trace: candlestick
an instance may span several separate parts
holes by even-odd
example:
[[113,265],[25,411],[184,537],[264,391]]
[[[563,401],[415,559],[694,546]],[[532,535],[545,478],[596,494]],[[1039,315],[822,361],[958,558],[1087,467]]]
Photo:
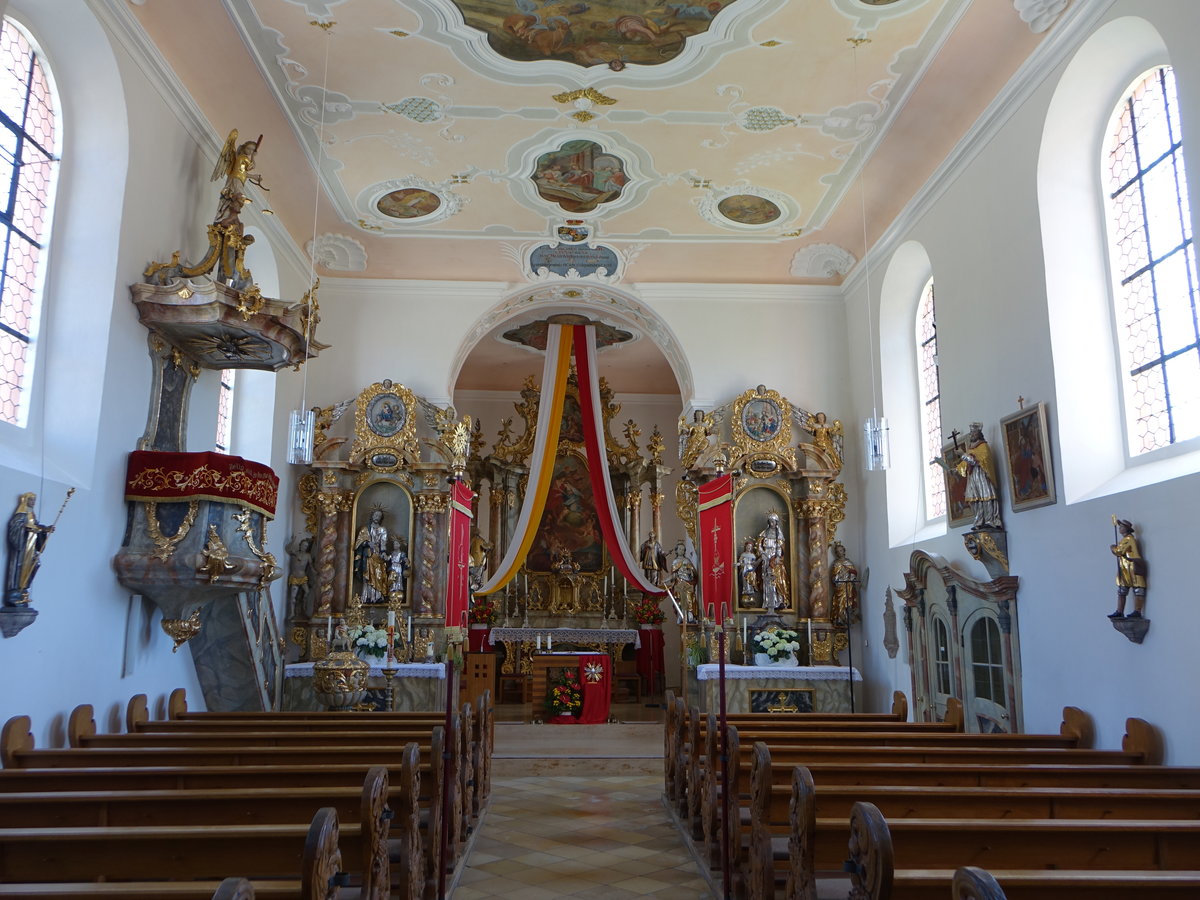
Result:
[[394,634],[395,630],[394,621],[394,611],[389,611],[389,616],[390,620],[387,629],[387,649],[385,666],[390,668],[392,663],[394,651]]

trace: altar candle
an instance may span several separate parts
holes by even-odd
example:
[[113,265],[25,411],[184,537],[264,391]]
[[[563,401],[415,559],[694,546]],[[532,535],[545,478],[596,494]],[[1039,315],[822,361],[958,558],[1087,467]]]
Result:
[[808,636],[808,640],[810,651],[810,656],[812,651],[812,623],[810,618],[807,623]]
[[541,636],[539,633],[536,637],[536,648],[540,653],[541,647]]
[[547,652],[552,651],[552,635],[547,635]]
[[389,609],[387,615],[387,626],[394,629],[396,617],[395,611]]
[[742,623],[742,640],[743,648],[747,647],[748,627],[747,629],[748,621],[748,617],[743,616]]
[[413,619],[411,613],[408,617],[407,628],[407,641],[410,645],[412,641]]
[[332,651],[332,632],[333,634],[332,615],[327,620],[327,653]]

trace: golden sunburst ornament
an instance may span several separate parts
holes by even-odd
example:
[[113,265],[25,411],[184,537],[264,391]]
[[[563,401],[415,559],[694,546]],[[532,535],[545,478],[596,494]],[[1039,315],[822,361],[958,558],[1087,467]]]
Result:
[[604,672],[604,668],[602,664],[594,662],[585,664],[584,669],[585,680],[589,683],[593,684],[598,683],[602,680]]

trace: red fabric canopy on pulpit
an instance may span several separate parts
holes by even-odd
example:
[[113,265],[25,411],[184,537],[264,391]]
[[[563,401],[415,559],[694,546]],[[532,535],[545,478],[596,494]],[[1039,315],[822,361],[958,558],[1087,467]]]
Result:
[[577,721],[581,724],[595,724],[607,722],[609,717],[611,691],[610,680],[610,661],[607,654],[579,654],[579,677],[583,695],[583,706]]

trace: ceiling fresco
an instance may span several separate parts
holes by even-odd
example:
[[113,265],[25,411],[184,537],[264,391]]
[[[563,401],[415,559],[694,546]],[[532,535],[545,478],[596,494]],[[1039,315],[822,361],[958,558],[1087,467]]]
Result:
[[659,65],[679,57],[690,37],[706,32],[716,16],[738,0],[692,4],[679,2],[648,5],[644,0],[593,0],[589,2],[555,2],[551,0],[454,0],[467,25],[487,35],[489,45],[502,57],[516,61],[559,59],[581,66],[604,65],[617,72],[629,65]]
[[875,234],[897,213],[1041,39],[1008,0],[466,0],[230,0],[199,4],[178,0],[151,0],[129,7],[220,132],[235,127],[269,135],[257,165],[272,188],[271,207],[302,246],[312,237],[312,168],[318,170],[321,192],[315,253],[329,275],[534,281],[527,257],[511,250],[554,242],[568,218],[620,257],[621,277],[633,281],[836,282],[862,253],[864,209]]

